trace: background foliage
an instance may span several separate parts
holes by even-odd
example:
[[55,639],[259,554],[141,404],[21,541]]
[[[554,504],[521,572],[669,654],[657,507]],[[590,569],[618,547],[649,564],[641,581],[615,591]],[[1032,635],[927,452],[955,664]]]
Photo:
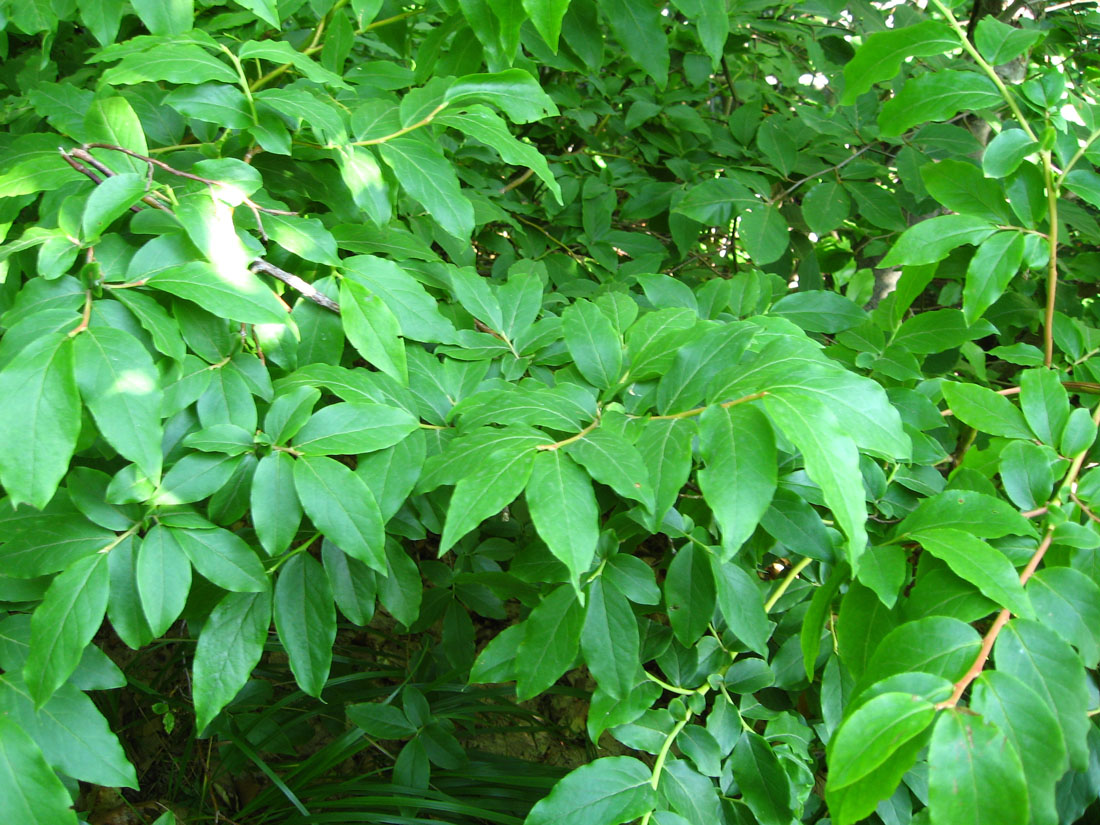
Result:
[[[1097,425],[1100,248],[1095,4],[717,0],[437,0],[414,6],[390,0],[11,0],[0,4],[0,153],[0,325],[0,795],[10,821],[57,824],[94,814],[89,788],[156,788],[165,799],[196,763],[208,773],[180,795],[199,819],[227,813],[239,822],[764,823],[1074,823],[1100,793],[1097,668],[1100,657],[1100,474],[1090,457]],[[567,736],[570,724],[590,742],[559,771],[480,746],[475,733]],[[184,735],[171,781],[150,772],[139,737]],[[208,775],[251,771],[261,785],[233,799]],[[115,801],[169,823],[131,790]]]

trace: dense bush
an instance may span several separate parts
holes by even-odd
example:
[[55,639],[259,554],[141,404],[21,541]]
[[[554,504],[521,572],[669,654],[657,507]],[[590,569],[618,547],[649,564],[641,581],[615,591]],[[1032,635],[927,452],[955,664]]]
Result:
[[[1100,794],[1097,668],[1100,652],[1100,472],[1093,459],[1100,386],[1100,175],[1097,13],[1092,3],[969,2],[538,0],[9,0],[0,3],[4,132],[0,138],[0,484],[0,802],[4,822],[53,825],[89,815],[87,786],[138,788],[128,706],[186,733],[186,759],[209,763],[215,740],[229,769],[266,772],[258,797],[213,803],[241,822],[484,822],[587,825],[831,822],[1069,824]],[[517,738],[546,723],[546,692],[577,704],[590,750],[564,775],[482,752],[470,734],[496,713]],[[177,664],[174,684],[146,684],[154,654]]]

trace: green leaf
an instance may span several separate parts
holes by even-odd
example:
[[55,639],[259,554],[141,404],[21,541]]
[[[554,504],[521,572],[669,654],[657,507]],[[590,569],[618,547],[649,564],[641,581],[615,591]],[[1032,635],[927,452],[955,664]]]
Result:
[[281,27],[280,15],[276,0],[236,0],[240,5],[250,10],[259,18],[273,27],[277,29]]
[[959,346],[981,334],[982,325],[972,328],[967,324],[963,312],[953,309],[943,309],[924,312],[914,315],[903,322],[894,335],[892,345],[919,355],[936,352],[941,352]]
[[1094,172],[1086,169],[1075,169],[1065,176],[1064,186],[1069,190],[1093,206],[1100,207],[1100,176]]
[[1026,157],[1038,151],[1039,144],[1020,128],[1003,129],[988,143],[982,157],[982,167],[985,175],[994,178],[1004,178],[1014,173]]
[[146,28],[154,35],[179,35],[191,29],[194,15],[193,0],[132,0],[132,5]]
[[254,474],[250,495],[252,521],[261,545],[271,555],[278,555],[289,547],[299,529],[302,513],[302,508],[296,491],[294,475],[294,460],[287,452],[276,451],[260,459]]
[[0,370],[0,482],[14,503],[27,502],[39,509],[44,508],[54,494],[69,465],[81,426],[80,403],[74,373],[74,360],[71,339],[61,333],[44,334],[26,346],[17,358]]
[[146,192],[146,180],[136,173],[123,173],[108,178],[95,188],[86,202],[82,220],[82,235],[85,240],[95,240],[118,218],[127,212],[130,206],[142,198]]
[[297,553],[282,567],[277,577],[274,594],[274,620],[279,637],[288,655],[291,669],[299,686],[309,695],[319,697],[328,677],[336,631],[336,614],[333,594],[326,571],[309,554]]
[[601,758],[574,770],[556,784],[548,796],[537,803],[524,821],[524,825],[555,825],[568,821],[574,825],[619,825],[636,819],[650,812],[656,805],[656,791],[650,784],[650,769],[640,760],[626,756]]
[[1100,587],[1089,577],[1077,569],[1068,567],[1047,567],[1037,572],[1032,579],[1027,591],[1035,606],[1039,622],[1054,630],[1078,650],[1087,667],[1094,668],[1100,657]]
[[348,706],[346,710],[349,720],[371,737],[383,740],[391,740],[404,739],[416,733],[417,728],[409,722],[405,714],[398,708],[389,704],[367,702]]
[[974,491],[957,489],[949,490],[921,501],[915,510],[898,525],[895,535],[900,536],[926,529],[958,528],[979,537],[989,539],[1012,535],[1038,537],[1035,528],[1014,508],[1002,499]]
[[762,655],[767,655],[767,643],[773,627],[767,618],[759,585],[757,579],[732,562],[721,562],[715,554],[709,554],[716,588],[717,606],[730,631],[751,650]]
[[[661,414],[682,412],[693,407],[718,383],[715,379],[731,366],[738,363],[751,341],[755,331],[753,327],[747,324],[731,323],[712,326],[700,336],[685,344],[681,342],[677,348],[670,367],[658,384],[657,407]],[[714,398],[723,402],[727,398]]]
[[826,798],[831,819],[838,825],[851,825],[873,813],[880,802],[890,797],[896,790],[904,775],[913,767],[920,752],[925,748],[928,739],[927,735],[918,735],[901,746],[876,770],[852,784],[838,790],[828,791]]
[[859,325],[867,320],[867,313],[849,299],[834,292],[816,290],[791,293],[783,297],[772,306],[768,313],[788,319],[807,331],[815,332],[837,333]]
[[843,221],[849,217],[851,207],[850,199],[842,184],[836,181],[825,181],[812,187],[803,198],[801,203],[802,215],[810,229],[819,236],[823,236],[840,226]]
[[37,708],[41,708],[75,670],[87,646],[99,629],[106,611],[109,589],[109,574],[105,554],[99,553],[76,561],[54,579],[32,617],[30,649],[24,667],[24,675],[29,693]]
[[747,187],[725,176],[706,180],[692,187],[675,207],[673,211],[706,225],[715,226],[725,226],[732,220],[734,213],[760,206],[760,202]]
[[534,697],[551,687],[573,664],[577,656],[584,619],[584,609],[578,600],[576,591],[568,585],[561,585],[544,597],[524,621],[524,638],[517,648],[515,664],[517,682],[516,695],[522,701]]
[[942,70],[923,74],[907,81],[901,91],[883,105],[877,120],[883,137],[897,137],[914,126],[931,121],[946,121],[962,110],[979,110],[1000,107],[1004,102],[996,86],[986,76],[968,71]]
[[262,654],[271,621],[272,609],[271,591],[258,593],[227,593],[214,607],[202,628],[196,647],[193,668],[193,695],[196,717],[196,731],[203,731],[218,714],[237,694],[245,684]]
[[1097,428],[1086,408],[1075,408],[1071,412],[1059,439],[1061,453],[1068,456],[1077,456],[1089,448],[1096,439]]
[[330,581],[335,602],[347,619],[355,624],[362,626],[367,624],[374,614],[377,585],[374,572],[360,561],[347,555],[328,539],[322,541],[322,557],[325,569]]
[[741,214],[738,226],[738,235],[745,247],[746,252],[756,265],[761,266],[778,261],[787,249],[789,241],[789,226],[778,208],[772,205],[758,204]]
[[340,263],[335,238],[316,217],[307,219],[293,216],[267,215],[265,219],[265,229],[271,239],[280,246],[306,260],[336,266]]
[[384,161],[391,168],[405,190],[415,199],[424,206],[444,231],[461,240],[468,240],[475,226],[473,206],[461,190],[453,164],[445,158],[435,143],[418,135],[394,138],[381,144],[379,150]]
[[938,719],[934,729],[929,752],[929,805],[935,822],[949,824],[988,825],[1025,825],[1028,821],[1028,791],[1020,758],[1004,734],[993,724],[955,709],[949,709]]
[[980,19],[975,29],[974,42],[982,56],[992,65],[1000,65],[1010,62],[1028,50],[1044,35],[1041,31],[1018,28],[1009,25],[993,16],[985,16]]
[[116,290],[113,297],[129,309],[141,325],[150,335],[154,346],[157,350],[175,360],[182,361],[186,354],[186,348],[177,323],[156,300],[149,295],[133,290]]
[[365,359],[403,385],[408,383],[407,363],[404,345],[400,338],[400,327],[398,321],[382,299],[355,280],[343,278],[340,285],[341,318],[347,338]]
[[570,572],[571,581],[577,584],[581,575],[587,571],[593,560],[599,535],[598,509],[591,481],[586,473],[570,458],[557,449],[537,451],[525,490],[525,497],[535,528],[554,556],[564,563]]
[[640,644],[637,620],[625,596],[602,575],[594,581],[587,591],[587,601],[580,642],[585,661],[601,689],[617,699],[626,697],[638,681]]
[[933,705],[921,697],[905,693],[889,692],[878,695],[863,704],[845,720],[830,739],[828,748],[829,756],[828,792],[850,785],[872,772],[889,759],[900,746],[917,736],[932,724],[935,714]]
[[265,571],[256,554],[239,536],[227,530],[216,528],[196,530],[184,529],[173,531],[176,539],[197,571],[212,583],[226,590],[237,592],[259,592],[269,588],[269,583]]
[[1049,499],[1055,479],[1049,452],[1036,444],[1022,441],[1013,441],[1002,450],[998,467],[1006,494],[1011,501],[1024,510],[1033,510]]
[[384,178],[382,169],[374,154],[364,147],[350,146],[338,146],[336,150],[336,160],[344,183],[350,192],[353,200],[377,226],[384,226],[389,223],[391,216],[391,208],[388,186]]
[[510,450],[504,445],[485,456],[472,472],[461,477],[458,481],[448,507],[439,549],[440,555],[451,548],[457,541],[487,518],[498,513],[515,499],[528,483],[535,460],[535,449]]
[[417,419],[405,410],[385,405],[362,402],[345,402],[326,406],[314,414],[294,438],[294,449],[305,455],[359,454],[383,449],[397,443],[419,427]]
[[158,524],[150,529],[140,544],[135,567],[135,577],[144,615],[154,637],[161,637],[179,617],[186,603],[192,580],[191,563],[178,538],[180,531]]
[[302,457],[294,461],[293,475],[296,492],[304,510],[319,531],[349,555],[363,562],[379,573],[386,574],[383,524],[378,506],[371,491],[355,473],[339,462],[326,457]]
[[1030,821],[1038,825],[1053,825],[1059,821],[1055,798],[1055,785],[1064,772],[1067,757],[1064,738],[1053,712],[1031,688],[1011,675],[999,671],[987,670],[976,679],[971,690],[970,707],[986,721],[996,725],[1007,738],[1008,747],[1019,755],[1026,781]]
[[38,746],[16,721],[5,715],[0,715],[0,796],[6,800],[6,813],[17,821],[29,825],[77,825],[77,820],[69,793],[48,764]]
[[637,448],[622,436],[604,427],[597,427],[581,439],[562,448],[565,453],[587,470],[594,480],[610,487],[621,496],[640,502],[651,510],[653,505],[653,490],[649,473]]
[[1088,762],[1087,725],[1085,720],[1089,702],[1087,679],[1081,660],[1074,650],[1054,631],[1038,623],[1022,619],[1014,619],[1003,629],[994,646],[994,656],[998,671],[1014,676],[1036,692],[1057,717],[1066,741],[1070,767],[1081,771]]
[[375,256],[363,255],[346,259],[342,262],[350,276],[364,285],[382,300],[398,320],[401,332],[404,337],[420,341],[450,343],[454,341],[456,333],[452,322],[441,314],[439,302],[427,292],[418,280],[392,262]]
[[[275,40],[249,40],[239,46],[238,55],[240,59],[256,59],[265,60],[279,65],[290,64],[306,78],[316,83],[348,88],[341,77],[325,68],[304,53],[296,50],[288,42]],[[271,0],[259,0],[275,12],[270,16],[266,14],[262,15],[272,26],[279,27],[278,15]]]
[[706,630],[713,616],[716,604],[716,587],[707,552],[690,543],[681,547],[672,558],[664,583],[665,602],[667,606],[669,622],[677,639],[686,647],[693,645]]
[[155,637],[149,626],[142,607],[136,579],[136,552],[139,542],[135,537],[129,537],[112,549],[108,555],[110,587],[107,615],[114,631],[127,646],[135,650],[151,642]]
[[648,3],[639,3],[628,0],[611,0],[600,4],[600,9],[626,54],[649,75],[661,90],[667,85],[670,59],[666,36],[663,23],[664,19],[657,7]]
[[936,263],[946,257],[953,249],[964,244],[979,244],[995,233],[996,227],[987,220],[967,215],[943,215],[919,222],[904,232],[880,263],[880,267],[889,267],[901,264],[911,265]]
[[523,7],[536,29],[555,54],[557,53],[562,20],[569,6],[570,0],[522,0]]
[[268,323],[281,324],[287,320],[287,310],[267,287],[254,275],[246,270],[231,278],[207,262],[193,261],[184,265],[169,267],[150,276],[147,281],[149,286],[191,301],[215,315],[245,323],[262,324]]
[[938,55],[959,48],[958,38],[946,23],[935,20],[926,20],[915,25],[896,29],[873,32],[866,37],[860,47],[844,67],[845,89],[840,101],[842,105],[850,105],[876,83],[893,78],[897,75],[904,60],[910,57],[922,57]]
[[1012,213],[1006,201],[1003,187],[1000,183],[983,176],[982,172],[974,163],[950,158],[920,166],[920,175],[929,194],[948,210],[1000,223],[1012,223]]
[[750,730],[743,732],[734,749],[730,761],[730,767],[741,790],[742,796],[760,825],[788,825],[794,812],[791,805],[791,790],[787,775],[773,749],[763,737]]
[[459,78],[445,91],[444,100],[453,105],[474,102],[487,102],[499,107],[514,123],[526,123],[559,114],[557,107],[532,75],[521,69],[510,69],[491,74],[471,74]]
[[771,501],[776,489],[777,455],[773,430],[765,415],[756,407],[745,404],[726,408],[719,406],[708,407],[699,418],[700,453],[706,466],[697,472],[699,486],[721,529],[723,555],[729,559],[752,534]]
[[1020,378],[1020,406],[1026,420],[1031,429],[1042,442],[1050,446],[1056,445],[1058,438],[1065,428],[1070,416],[1070,406],[1067,393],[1061,382],[1058,373],[1049,369],[1033,369],[1022,372]]
[[243,129],[254,125],[254,119],[246,97],[237,88],[216,82],[179,87],[165,97],[164,103],[174,109],[185,117],[218,124],[228,128]]
[[963,296],[963,312],[967,325],[974,324],[981,316],[1004,292],[1022,264],[1025,247],[1025,236],[1018,232],[998,232],[981,243],[968,265]]
[[[505,163],[530,168],[543,181],[558,200],[562,202],[560,185],[550,169],[544,156],[532,145],[522,142],[512,135],[505,121],[488,108],[480,105],[469,105],[463,113],[444,113],[436,117],[435,123],[454,128],[494,149]],[[554,0],[541,0],[541,2],[554,2]]]
[[[238,82],[237,74],[225,63],[209,54],[200,45],[164,43],[150,51],[127,55],[117,65],[106,70],[101,77],[101,82],[108,85],[131,85],[147,82],[165,81],[178,84],[197,84],[213,81],[234,84]],[[160,4],[153,0],[149,0],[150,4]]]
[[419,614],[424,587],[417,564],[396,541],[388,540],[385,545],[386,565],[386,575],[378,577],[378,598],[387,611],[404,626],[409,627],[415,622]]
[[850,578],[850,568],[846,563],[840,563],[833,568],[825,582],[814,591],[810,604],[803,617],[799,640],[803,664],[808,679],[812,682],[821,645],[821,639],[826,622],[832,614],[831,609],[832,603],[841,585]]
[[973,628],[962,621],[944,616],[932,616],[901,624],[885,636],[877,647],[857,688],[865,688],[888,677],[901,673],[922,672],[940,676],[952,682],[961,677],[973,663],[981,645],[981,639]]
[[222,488],[230,478],[242,457],[211,453],[189,453],[179,460],[164,476],[152,499],[156,504],[167,505],[187,503],[201,500]]
[[136,338],[125,332],[107,327],[91,326],[74,339],[75,372],[80,392],[104,437],[122,456],[136,463],[151,480],[159,479],[162,463],[161,443],[163,436],[160,412],[163,399],[157,370],[147,351]]
[[82,22],[94,36],[101,46],[107,46],[113,43],[118,33],[122,16],[123,8],[123,0],[80,0],[77,4]]
[[1004,554],[980,539],[963,530],[948,528],[922,530],[910,536],[929,553],[947,563],[955,574],[973,584],[986,596],[1017,615],[1033,619],[1035,612],[1012,564]]
[[516,680],[515,660],[519,645],[525,636],[526,625],[516,624],[507,627],[489,642],[478,655],[471,669],[469,680],[471,684],[484,684],[511,681]]
[[617,384],[622,373],[622,344],[609,319],[596,305],[588,301],[580,300],[568,306],[562,314],[562,326],[566,345],[574,359],[577,368],[586,379],[599,389],[606,389]]
[[693,422],[682,419],[666,419],[647,422],[636,444],[651,473],[654,484],[656,507],[650,527],[656,528],[662,523],[669,510],[674,506],[691,470],[691,441],[694,434]]
[[859,559],[867,545],[866,518],[862,477],[857,446],[823,403],[807,403],[808,399],[793,401],[770,394],[762,400],[769,416],[782,432],[801,451],[807,474],[821,488],[825,501],[833,511],[836,519],[847,537],[847,559],[853,570],[857,572]]
[[944,398],[956,418],[965,424],[986,433],[1007,438],[1018,438],[1029,439],[1033,437],[1022,413],[1005,397],[989,389],[973,384],[965,384],[945,381],[941,385]]

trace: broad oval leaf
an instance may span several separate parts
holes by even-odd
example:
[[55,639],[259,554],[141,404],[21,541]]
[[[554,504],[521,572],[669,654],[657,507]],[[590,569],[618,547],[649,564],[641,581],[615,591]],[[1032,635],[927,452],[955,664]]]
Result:
[[301,457],[294,462],[293,474],[295,489],[303,509],[319,530],[345,552],[382,574],[386,573],[384,528],[378,506],[371,491],[358,476],[341,463],[326,457]]
[[656,804],[656,791],[650,784],[651,770],[638,759],[626,756],[600,758],[575,770],[557,783],[549,795],[534,806],[523,825],[555,825],[567,821],[576,825],[620,825],[649,813]]

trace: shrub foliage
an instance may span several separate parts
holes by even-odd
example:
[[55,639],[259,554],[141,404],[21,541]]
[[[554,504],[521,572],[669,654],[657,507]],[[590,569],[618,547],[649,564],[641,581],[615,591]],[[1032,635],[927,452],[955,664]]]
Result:
[[[877,3],[864,0],[426,0],[12,0],[0,4],[4,133],[0,137],[0,484],[0,795],[8,822],[75,823],[72,781],[135,788],[135,768],[89,692],[128,688],[104,650],[181,645],[190,663],[195,735],[240,739],[239,695],[266,684],[252,673],[267,652],[284,652],[300,696],[324,698],[354,737],[390,744],[393,790],[369,821],[422,821],[449,798],[438,778],[467,764],[462,727],[427,690],[397,682],[346,708],[339,685],[363,675],[332,651],[339,628],[380,624],[408,640],[420,685],[507,685],[521,703],[553,690],[567,672],[583,691],[592,758],[553,785],[533,807],[493,821],[576,825],[831,822],[1073,823],[1100,792],[1095,669],[1100,656],[1100,470],[1090,456],[1098,423],[1100,225],[1096,13],[1088,3]],[[326,820],[275,777],[306,823]]]

